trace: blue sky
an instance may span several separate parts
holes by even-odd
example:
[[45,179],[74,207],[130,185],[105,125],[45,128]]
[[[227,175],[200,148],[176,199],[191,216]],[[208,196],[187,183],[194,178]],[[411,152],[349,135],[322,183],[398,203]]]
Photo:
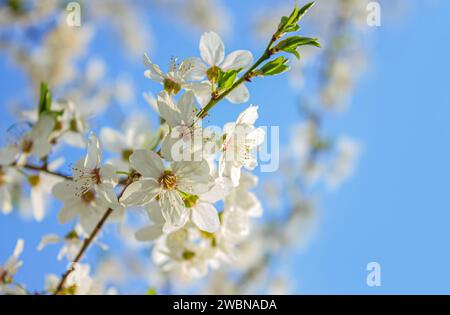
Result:
[[[444,32],[450,28],[450,1],[408,1],[409,9],[399,22],[382,26],[372,31],[369,70],[360,80],[348,111],[342,115],[330,116],[325,121],[329,133],[346,134],[360,140],[364,148],[363,153],[354,176],[337,191],[325,194],[322,201],[318,230],[308,249],[292,256],[288,262],[294,293],[449,293],[450,273],[450,254],[448,249],[450,213],[449,189],[450,133],[450,45]],[[42,287],[44,274],[48,272],[62,272],[64,264],[53,261],[58,248],[51,248],[41,253],[34,251],[41,235],[50,231],[63,234],[69,227],[56,225],[56,210],[48,219],[44,224],[25,223],[14,215],[0,217],[0,262],[4,261],[12,251],[17,237],[24,237],[26,241],[25,264],[18,276],[33,289]],[[290,125],[299,119],[295,105],[295,95],[290,91],[284,76],[253,82],[251,88],[251,102],[260,106],[260,125],[280,125],[281,142],[286,143]],[[198,54],[198,34],[188,31],[162,16],[150,12],[157,50],[150,52],[155,62],[164,68],[170,56],[188,57]],[[108,74],[130,73],[136,83],[137,99],[142,92],[150,89],[155,93],[158,87],[142,77],[143,67],[139,60],[130,60],[117,45],[116,39],[103,29],[91,49],[107,60]],[[227,51],[250,48],[256,55],[265,44],[253,41],[246,18],[251,11],[250,1],[229,1],[234,17],[236,35],[225,39]],[[0,67],[3,77],[15,78],[1,81],[0,98],[2,104],[14,97],[13,91],[20,91],[26,81],[16,66],[1,56]],[[235,117],[244,107],[225,103],[214,108],[211,119],[220,124]],[[382,286],[375,288],[366,286],[366,264],[372,261],[381,263]],[[0,126],[3,131],[13,122],[10,114],[0,117]],[[108,227],[107,238],[113,241],[114,227]],[[120,110],[114,109],[109,115],[120,115]]]

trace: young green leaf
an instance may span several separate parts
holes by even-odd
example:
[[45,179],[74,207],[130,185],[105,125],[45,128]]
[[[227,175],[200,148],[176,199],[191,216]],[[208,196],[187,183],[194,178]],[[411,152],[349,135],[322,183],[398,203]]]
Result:
[[52,99],[51,92],[45,82],[41,82],[40,90],[40,94],[38,106],[38,113],[39,115],[47,111],[47,112],[51,110],[51,103]]
[[260,68],[257,72],[261,75],[262,75],[266,76],[279,74],[289,70],[289,66],[285,65],[288,61],[288,59],[283,56],[281,56],[277,58],[268,62]]
[[312,38],[299,36],[293,36],[281,41],[280,41],[274,49],[276,51],[282,51],[293,54],[299,59],[300,59],[300,55],[297,50],[298,47],[307,45],[312,46],[320,47],[320,44],[318,43],[316,38]]
[[218,89],[219,91],[228,89],[229,88],[233,85],[237,76],[238,70],[230,70],[226,72],[222,71],[221,70],[219,74],[218,85]]
[[277,34],[281,34],[289,32],[293,32],[298,31],[300,27],[299,26],[298,24],[302,18],[306,13],[314,4],[314,2],[312,2],[307,4],[300,9],[299,10],[297,4],[295,4],[294,10],[293,10],[289,16],[290,17],[283,16],[279,24]]

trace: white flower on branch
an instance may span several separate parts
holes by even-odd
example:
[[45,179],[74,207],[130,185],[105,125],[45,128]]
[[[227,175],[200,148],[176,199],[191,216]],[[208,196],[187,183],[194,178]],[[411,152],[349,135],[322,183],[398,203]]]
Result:
[[187,80],[191,80],[191,73],[194,67],[192,60],[188,59],[184,61],[178,65],[175,58],[171,60],[169,67],[169,71],[166,73],[162,72],[159,66],[151,61],[146,53],[144,56],[144,64],[149,68],[143,73],[146,77],[163,85],[165,91],[172,94],[176,95],[180,90],[186,88],[188,85]]
[[117,182],[117,176],[115,173],[115,168],[110,164],[100,165],[102,157],[100,143],[92,132],[89,138],[86,157],[78,161],[74,169],[73,181],[65,181],[55,185],[52,192],[56,198],[64,202],[64,207],[60,210],[59,219],[60,223],[65,223],[73,219],[78,215],[80,216],[80,223],[87,234],[92,230],[108,208],[114,209],[112,218],[121,218],[124,212],[124,208],[120,203],[114,189]]
[[127,171],[129,170],[129,158],[135,149],[142,149],[150,145],[153,135],[150,131],[149,121],[141,116],[132,116],[124,123],[124,131],[123,133],[114,129],[106,127],[101,130],[100,137],[102,143],[105,149],[108,151],[119,155],[119,157],[114,157],[107,162],[115,166],[120,170]]
[[143,177],[128,186],[123,195],[123,202],[127,205],[145,205],[156,198],[161,206],[163,216],[170,225],[177,226],[182,226],[186,221],[188,214],[183,198],[189,195],[197,195],[208,191],[213,184],[213,179],[209,174],[209,166],[206,161],[198,162],[175,162],[171,163],[170,168],[166,169],[160,156],[153,152],[145,150],[136,150],[130,157],[131,166],[140,173]]
[[0,165],[9,165],[15,162],[20,165],[24,165],[26,162],[29,156],[34,156],[41,159],[49,154],[52,148],[49,139],[50,134],[55,126],[55,122],[53,118],[47,115],[41,115],[38,120],[33,126],[29,132],[24,133],[16,143],[9,144],[7,147],[0,149]]
[[242,112],[234,123],[227,123],[224,127],[224,139],[222,147],[222,155],[219,164],[219,175],[229,177],[234,185],[236,187],[239,183],[241,168],[244,167],[249,170],[253,170],[257,165],[257,161],[253,151],[258,146],[263,143],[265,135],[263,128],[256,128],[253,126],[258,117],[257,111],[259,107],[250,105],[247,109]]
[[[194,80],[203,80],[205,77],[209,79],[198,83],[193,83],[190,87],[194,92],[200,104],[203,106],[207,104],[211,98],[212,84],[218,81],[219,71],[240,70],[245,69],[251,66],[253,62],[253,57],[251,52],[246,50],[238,50],[234,51],[225,57],[225,51],[224,44],[219,35],[214,32],[206,32],[201,37],[199,45],[200,53],[202,60],[198,58],[191,58],[190,60],[193,65],[191,76]],[[226,97],[230,102],[239,104],[248,101],[249,97],[249,91],[245,85],[241,84]]]

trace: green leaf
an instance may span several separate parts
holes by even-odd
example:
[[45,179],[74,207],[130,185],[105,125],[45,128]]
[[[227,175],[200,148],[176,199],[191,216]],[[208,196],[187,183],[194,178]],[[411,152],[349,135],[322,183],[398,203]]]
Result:
[[298,46],[306,46],[304,45],[320,47],[320,44],[318,43],[316,38],[312,38],[299,36],[294,36],[287,38],[284,40],[280,41],[274,49],[276,50],[274,51],[282,51],[293,54],[300,60],[300,56],[297,50]]
[[51,105],[52,97],[51,92],[45,82],[41,82],[40,90],[40,94],[38,106],[38,114],[41,115],[42,113],[51,111]]
[[282,73],[290,69],[289,68],[286,64],[289,60],[283,56],[281,56],[277,58],[268,62],[261,67],[257,72],[265,76],[274,75]]
[[221,90],[225,90],[231,87],[235,81],[239,70],[230,70],[226,72],[222,71],[220,71],[218,82],[218,89]]
[[300,9],[299,10],[297,4],[295,4],[295,6],[289,17],[284,16],[282,17],[278,27],[278,33],[281,34],[289,32],[294,32],[299,30],[300,28],[298,24],[302,18],[307,12],[314,4],[316,2],[310,2],[304,6]]

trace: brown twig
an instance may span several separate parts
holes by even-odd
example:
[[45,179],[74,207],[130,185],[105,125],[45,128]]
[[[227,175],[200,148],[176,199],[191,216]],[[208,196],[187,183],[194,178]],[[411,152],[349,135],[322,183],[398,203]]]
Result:
[[[74,260],[73,261],[70,266],[63,275],[53,295],[58,295],[63,289],[66,281],[68,277],[75,269],[76,264],[80,261],[92,242],[98,234],[109,217],[114,211],[112,208],[108,208],[104,215],[97,224],[94,229],[88,237],[88,238],[84,240],[83,244]],[[118,201],[121,198],[125,190],[132,181],[133,179],[129,177],[121,192],[118,195]]]

